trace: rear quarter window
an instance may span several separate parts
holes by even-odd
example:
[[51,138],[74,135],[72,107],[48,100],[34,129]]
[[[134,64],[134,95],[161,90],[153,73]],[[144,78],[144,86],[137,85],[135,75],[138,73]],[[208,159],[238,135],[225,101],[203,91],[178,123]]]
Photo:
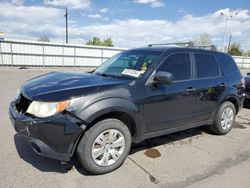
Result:
[[215,56],[210,54],[200,53],[196,53],[194,54],[196,65],[196,71],[197,77],[198,79],[202,78],[206,78],[217,77],[219,76],[219,69]]
[[231,56],[227,55],[221,55],[220,58],[219,64],[220,64],[222,71],[224,75],[228,75],[233,73],[239,70],[238,69],[238,68],[234,60]]

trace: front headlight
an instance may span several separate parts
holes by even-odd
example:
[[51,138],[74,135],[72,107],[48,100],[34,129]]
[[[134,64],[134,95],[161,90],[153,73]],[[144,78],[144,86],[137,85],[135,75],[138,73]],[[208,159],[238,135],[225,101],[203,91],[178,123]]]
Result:
[[28,108],[27,113],[32,114],[37,117],[38,117],[42,118],[51,116],[61,112],[65,110],[69,105],[70,101],[66,100],[68,101],[54,102],[43,102],[33,101]]

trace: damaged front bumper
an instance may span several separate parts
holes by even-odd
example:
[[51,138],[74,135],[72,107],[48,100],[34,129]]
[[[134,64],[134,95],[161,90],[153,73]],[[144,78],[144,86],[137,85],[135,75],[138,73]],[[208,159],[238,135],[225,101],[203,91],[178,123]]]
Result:
[[35,118],[19,113],[16,107],[16,102],[11,102],[9,109],[9,113],[12,124],[14,128],[18,134],[23,140],[27,141],[34,151],[40,155],[59,160],[64,161],[69,161],[74,152],[78,142],[83,132],[86,127],[80,119],[68,113],[63,114],[59,114],[46,118]]

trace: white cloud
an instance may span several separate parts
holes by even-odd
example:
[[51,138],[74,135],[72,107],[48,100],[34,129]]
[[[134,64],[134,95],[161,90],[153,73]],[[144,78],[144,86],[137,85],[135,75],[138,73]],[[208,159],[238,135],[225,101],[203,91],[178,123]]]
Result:
[[148,4],[152,7],[154,8],[163,7],[164,5],[164,3],[160,0],[133,0],[134,3],[144,4]]
[[11,0],[11,3],[17,5],[23,5],[24,4],[24,0]]
[[109,11],[109,9],[107,8],[104,8],[100,9],[101,14],[102,13],[105,13]]
[[22,24],[23,23],[31,22],[35,24],[38,22],[49,23],[54,21],[50,19],[53,18],[58,18],[58,19],[64,15],[64,10],[59,9],[55,8],[39,6],[18,6],[8,3],[0,3],[0,17],[1,21],[12,21],[10,20],[17,21],[22,20]]
[[[115,46],[126,47],[134,47],[145,46],[150,43],[156,43],[182,41],[188,41],[205,32],[211,36],[215,44],[221,47],[224,30],[225,20],[220,14],[222,11],[229,14],[233,14],[236,11],[228,9],[223,9],[207,15],[201,16],[186,15],[176,21],[160,20],[145,20],[137,19],[115,20],[101,24],[81,25],[80,21],[74,22],[71,20],[69,27],[69,31],[70,41],[76,42],[82,44],[86,41],[94,36],[102,38],[110,37],[113,39]],[[63,17],[64,13],[63,9],[40,6],[19,6],[9,3],[0,3],[0,25],[1,31],[5,32],[5,38],[26,39],[35,40],[41,35],[48,35],[52,41],[63,42],[65,34],[65,25]],[[240,42],[245,50],[250,49],[250,14],[248,10],[237,10],[239,14],[229,20],[228,25],[227,40],[228,42],[229,34],[233,35],[232,41]],[[95,18],[105,19],[98,14],[94,14],[92,15],[83,15]]]
[[[78,28],[72,28],[75,30],[80,30],[79,35],[88,36],[97,36],[103,38],[108,37],[112,37],[114,41],[115,45],[125,47],[132,47],[145,46],[150,43],[156,43],[180,41],[186,41],[191,40],[200,34],[204,33],[208,33],[212,38],[214,43],[221,49],[222,44],[222,40],[224,31],[225,19],[220,16],[219,12],[223,11],[227,11],[228,9],[223,10],[219,10],[214,13],[198,17],[191,15],[187,15],[183,17],[179,20],[175,22],[164,20],[142,20],[138,19],[118,20],[112,22],[108,24],[102,24],[86,26]],[[245,48],[250,48],[250,21],[249,17],[250,15],[248,10],[240,10],[238,16],[234,17],[228,21],[227,38],[228,41],[229,34],[233,34],[233,41],[241,42],[242,46]],[[235,11],[229,11],[230,15]]]
[[66,7],[74,9],[85,9],[90,7],[91,5],[91,1],[89,0],[44,0],[44,4],[47,5],[62,7]]
[[86,16],[90,18],[97,19],[101,18],[103,17],[99,14],[90,14]]
[[0,3],[0,28],[5,34],[6,38],[27,39],[37,39],[40,35],[57,36],[63,35],[63,30],[64,20],[62,20],[64,14],[64,10],[54,8],[39,6],[17,6],[13,4],[7,3]]

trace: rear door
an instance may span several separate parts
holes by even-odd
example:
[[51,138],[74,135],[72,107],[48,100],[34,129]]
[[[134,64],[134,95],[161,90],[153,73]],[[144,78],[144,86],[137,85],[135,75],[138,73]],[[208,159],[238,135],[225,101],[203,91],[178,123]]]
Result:
[[196,89],[196,102],[194,114],[195,115],[194,120],[196,122],[200,122],[209,120],[211,119],[213,110],[217,107],[217,101],[219,98],[221,94],[225,89],[227,86],[227,82],[225,78],[223,76],[219,66],[217,57],[214,54],[210,53],[197,53],[193,53],[195,75],[196,79],[195,83]]

